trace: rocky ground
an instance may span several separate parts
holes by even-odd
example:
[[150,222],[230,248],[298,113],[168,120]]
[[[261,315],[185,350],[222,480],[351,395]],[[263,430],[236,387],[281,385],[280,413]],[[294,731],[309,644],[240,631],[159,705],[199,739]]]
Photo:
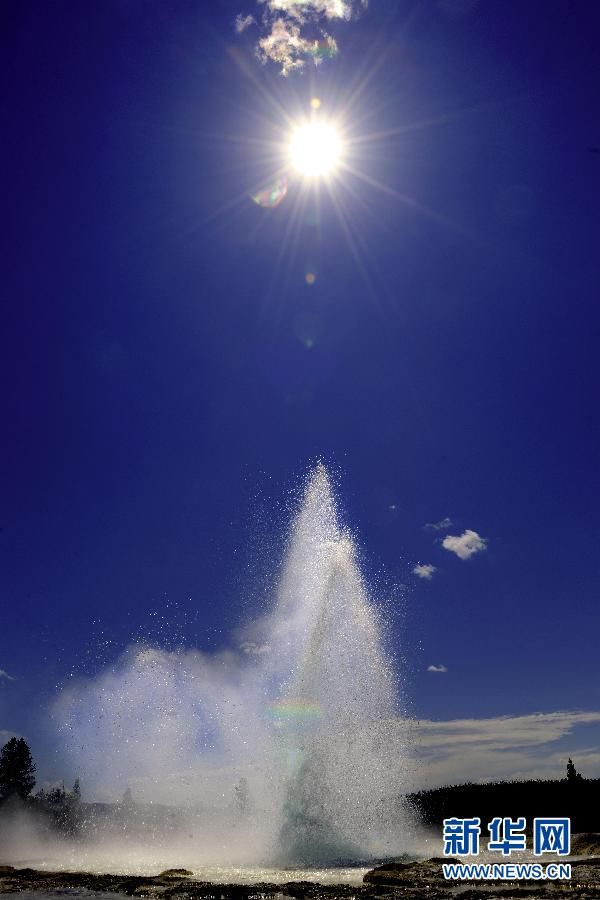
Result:
[[123,875],[51,872],[0,866],[0,893],[25,892],[85,892],[121,894],[153,900],[271,900],[325,900],[337,898],[352,900],[426,900],[493,900],[497,898],[529,898],[559,900],[564,897],[573,900],[600,900],[600,856],[572,858],[572,878],[570,882],[495,882],[449,883],[443,879],[441,864],[449,860],[433,859],[411,863],[392,863],[375,868],[365,875],[363,886],[323,885],[307,882],[292,882],[285,884],[228,885],[198,881],[186,870],[172,869],[153,877]]

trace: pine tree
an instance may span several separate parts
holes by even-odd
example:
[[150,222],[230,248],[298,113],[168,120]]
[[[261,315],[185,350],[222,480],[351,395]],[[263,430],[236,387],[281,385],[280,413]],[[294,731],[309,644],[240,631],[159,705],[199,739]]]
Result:
[[36,768],[31,755],[30,749],[24,739],[13,737],[5,744],[0,752],[0,795],[2,799],[16,795],[25,800],[30,794],[35,784],[35,772]]
[[566,780],[569,782],[574,782],[583,780],[582,775],[578,773],[574,764],[571,758],[569,758],[567,763],[567,767]]
[[67,799],[64,783],[56,784],[56,785],[48,791],[46,799],[49,805],[57,809],[61,809],[66,805]]
[[81,791],[79,778],[76,778],[73,786],[72,793],[72,798],[75,803],[79,803],[81,799]]

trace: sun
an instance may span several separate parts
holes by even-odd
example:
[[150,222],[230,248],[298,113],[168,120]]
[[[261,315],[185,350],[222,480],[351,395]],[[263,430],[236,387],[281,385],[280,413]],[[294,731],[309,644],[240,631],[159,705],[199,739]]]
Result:
[[292,167],[300,174],[306,177],[319,177],[331,175],[335,172],[341,157],[342,144],[337,129],[330,123],[315,121],[311,121],[297,127],[292,134],[289,146],[289,154]]

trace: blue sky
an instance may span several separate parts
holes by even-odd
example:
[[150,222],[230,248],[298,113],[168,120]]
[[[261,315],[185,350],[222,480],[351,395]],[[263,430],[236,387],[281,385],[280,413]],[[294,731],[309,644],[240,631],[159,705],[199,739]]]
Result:
[[[346,521],[360,539],[363,570],[391,622],[391,642],[404,674],[410,712],[426,722],[529,717],[535,712],[600,711],[597,650],[599,569],[596,534],[599,479],[597,332],[599,133],[597,117],[597,8],[582,2],[405,2],[374,0],[352,22],[327,20],[339,54],[283,76],[276,61],[256,59],[256,42],[269,34],[268,22],[235,32],[236,15],[261,16],[256,3],[110,0],[100,4],[11,2],[2,13],[3,169],[3,264],[1,530],[0,731],[23,734],[50,760],[47,708],[56,688],[75,674],[96,674],[137,637],[209,650],[227,645],[231,628],[263,608],[276,575],[295,498],[308,468],[321,458],[334,470]],[[323,114],[335,116],[352,100],[342,127],[354,144],[359,178],[344,172],[317,204],[297,178],[277,208],[263,209],[248,196],[274,169],[264,142],[284,139],[287,117],[306,113],[312,96],[321,97]],[[561,756],[580,751],[592,774],[600,774],[598,721],[571,719],[549,737],[558,775]],[[471,530],[485,540],[478,552],[463,560],[442,542]],[[412,573],[418,564],[435,566],[430,579]]]

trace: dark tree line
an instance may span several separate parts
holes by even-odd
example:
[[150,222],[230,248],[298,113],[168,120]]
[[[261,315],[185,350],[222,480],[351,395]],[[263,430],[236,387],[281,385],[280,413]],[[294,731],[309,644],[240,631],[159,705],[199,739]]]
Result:
[[[478,816],[484,824],[497,816],[526,817],[529,825],[536,816],[571,817],[573,832],[597,832],[600,804],[600,779],[584,779],[569,757],[564,780],[546,780],[514,781],[479,784],[469,783],[422,791],[409,795],[408,800],[425,824],[441,829],[443,818],[467,818]],[[49,823],[63,833],[72,835],[77,833],[81,818],[81,792],[78,778],[71,791],[65,789],[64,783],[47,790],[41,789],[34,795],[36,765],[33,761],[30,749],[23,738],[11,738],[0,751],[0,811],[3,806],[25,805],[43,815]],[[248,810],[249,802],[247,782],[243,777],[234,790],[234,806],[239,814]],[[128,788],[119,805],[123,811],[130,809],[134,802]]]
[[530,827],[535,817],[570,817],[573,832],[594,832],[599,829],[600,807],[600,779],[585,779],[577,772],[573,761],[569,759],[565,778],[558,780],[544,780],[514,781],[478,784],[468,783],[417,792],[409,797],[411,804],[426,824],[441,830],[443,818],[457,817],[462,818],[479,817],[484,824],[497,816],[514,818],[525,817]]

